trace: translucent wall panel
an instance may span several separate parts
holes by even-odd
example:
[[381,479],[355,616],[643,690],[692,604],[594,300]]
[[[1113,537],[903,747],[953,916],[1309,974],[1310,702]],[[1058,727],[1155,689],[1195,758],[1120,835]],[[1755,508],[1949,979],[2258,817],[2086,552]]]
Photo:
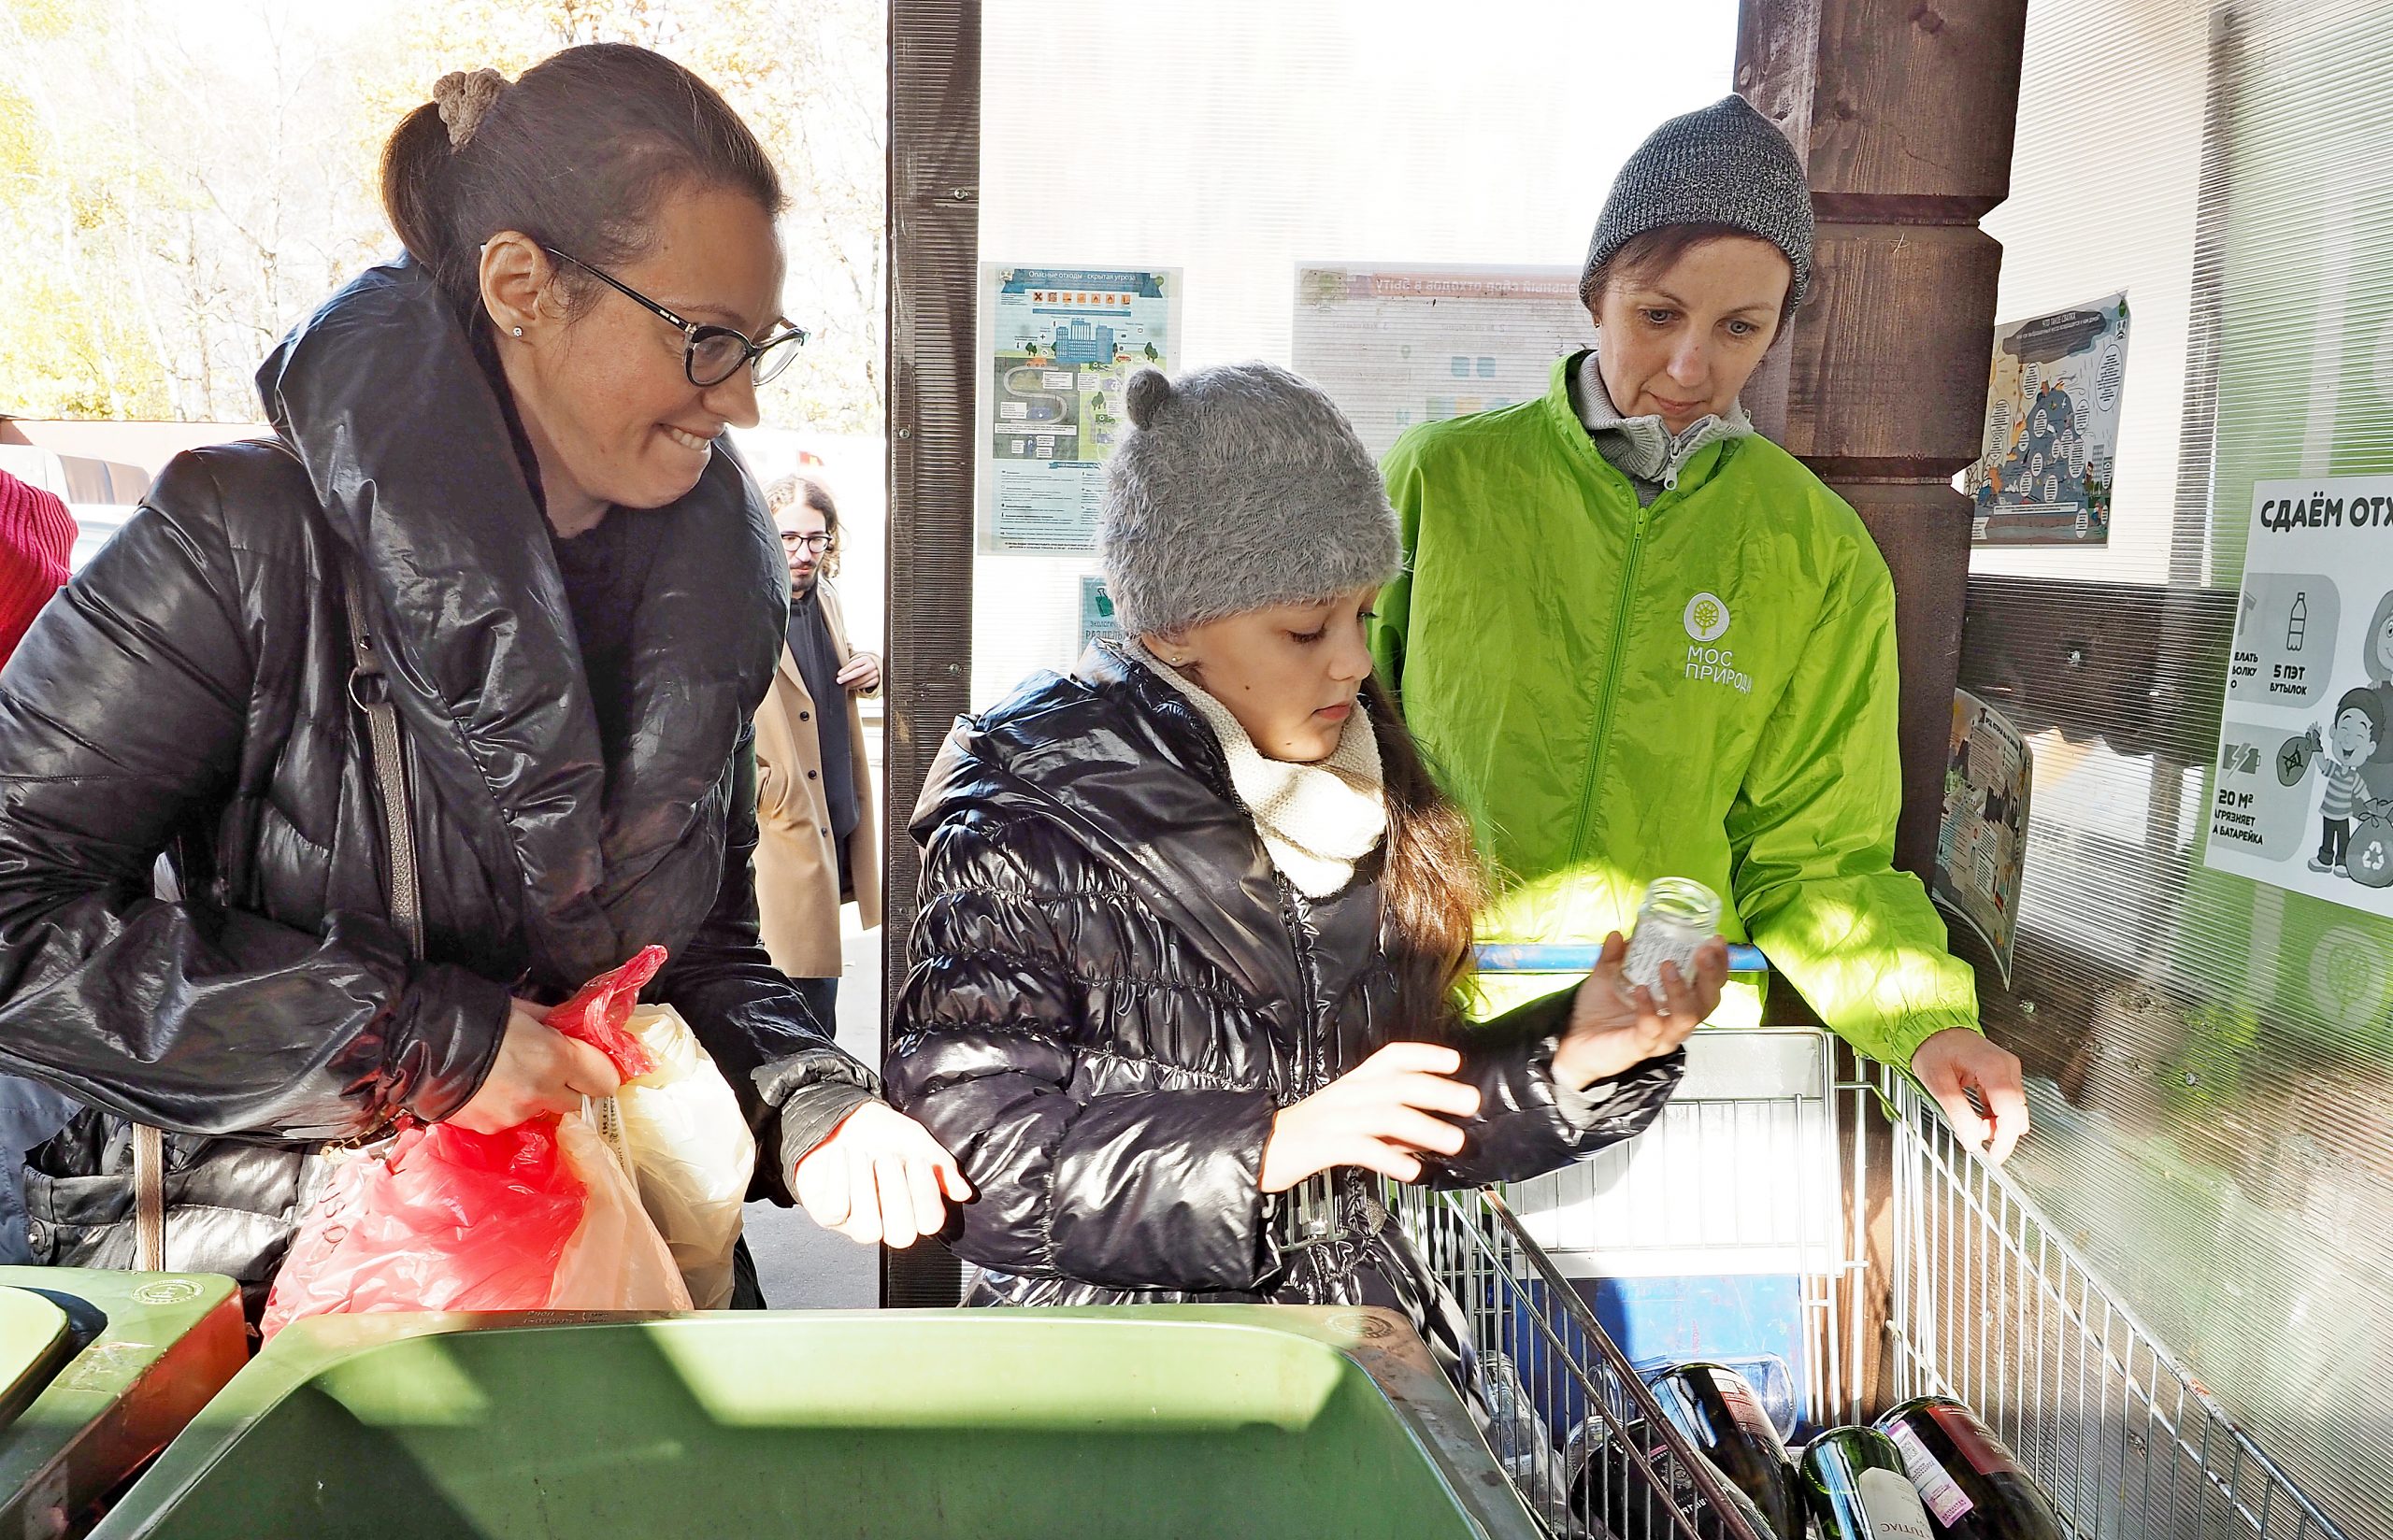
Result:
[[[1979,552],[1963,661],[1963,683],[2001,699],[2032,736],[2038,762],[2014,987],[1980,969],[1991,1024],[2029,1058],[2040,1129],[2016,1163],[2064,1229],[2298,1480],[2354,1535],[2393,1536],[2393,923],[2386,888],[2308,866],[2322,832],[2322,785],[2310,768],[2277,780],[2282,748],[2335,710],[2259,703],[2221,710],[2258,484],[2393,474],[2393,9],[2376,0],[2270,0],[2224,7],[2155,0],[2045,0],[2032,7],[2013,200],[1987,222],[2006,241],[2005,319],[2128,289],[2137,318],[2110,550]],[[2218,769],[2231,744],[2255,743],[2300,845],[2272,882],[2214,868],[2216,799],[2255,784]],[[2328,573],[2359,620],[2305,637],[2304,657],[2348,683],[2361,623],[2393,589],[2393,530],[2337,533]]]

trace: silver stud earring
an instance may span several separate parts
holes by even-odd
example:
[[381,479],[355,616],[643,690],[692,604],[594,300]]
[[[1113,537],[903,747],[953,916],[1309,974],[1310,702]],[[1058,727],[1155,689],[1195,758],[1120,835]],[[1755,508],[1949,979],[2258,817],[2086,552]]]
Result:
[[521,326],[511,327],[511,335],[516,338],[520,339],[523,337],[524,332]]

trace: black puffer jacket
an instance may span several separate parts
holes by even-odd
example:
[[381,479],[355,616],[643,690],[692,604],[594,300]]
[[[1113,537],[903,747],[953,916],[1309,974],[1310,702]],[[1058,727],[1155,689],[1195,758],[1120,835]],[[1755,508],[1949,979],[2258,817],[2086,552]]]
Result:
[[[1260,1193],[1261,1153],[1275,1113],[1385,1046],[1396,1008],[1395,976],[1381,944],[1378,885],[1369,872],[1335,897],[1308,902],[1280,877],[1230,783],[1219,742],[1192,706],[1151,670],[1101,643],[1069,677],[1040,676],[983,718],[960,721],[927,785],[911,828],[924,851],[922,902],[889,1063],[892,1097],[956,1152],[979,1196],[962,1208],[956,1250],[980,1268],[970,1298],[977,1303],[1080,1304],[1200,1300],[1384,1304],[1409,1308],[1440,1348],[1435,1290],[1399,1236],[1380,1226],[1374,1177],[1342,1172],[1333,1207],[1343,1239],[1292,1248],[1291,1203]],[[1441,1185],[1526,1179],[1644,1128],[1677,1085],[1684,1057],[1676,1051],[1579,1095],[1556,1086],[1549,1062],[1569,1005],[1565,993],[1452,1036],[1484,1100],[1466,1151],[1431,1174]]]
[[[279,439],[180,455],[134,520],[44,613],[0,678],[0,1068],[43,1079],[98,1108],[33,1157],[26,1195],[37,1259],[120,1266],[131,1258],[127,1117],[170,1130],[168,1262],[263,1282],[280,1257],[318,1142],[368,1136],[402,1113],[437,1120],[470,1099],[495,1056],[513,992],[552,1000],[649,942],[674,954],[648,997],[677,1005],[744,1099],[774,1172],[784,1121],[800,1135],[854,1105],[871,1077],[821,1036],[758,943],[751,863],[755,793],[745,724],[767,688],[781,645],[787,581],[776,540],[743,469],[721,451],[670,518],[634,622],[632,704],[624,741],[603,746],[545,520],[520,466],[502,408],[454,314],[421,270],[407,263],[367,272],[293,335],[260,374]],[[361,712],[352,706],[340,563],[344,547],[364,555],[369,625],[384,653],[403,724],[429,958],[414,962],[389,918],[383,838]],[[152,897],[152,865],[165,852],[182,900]]]

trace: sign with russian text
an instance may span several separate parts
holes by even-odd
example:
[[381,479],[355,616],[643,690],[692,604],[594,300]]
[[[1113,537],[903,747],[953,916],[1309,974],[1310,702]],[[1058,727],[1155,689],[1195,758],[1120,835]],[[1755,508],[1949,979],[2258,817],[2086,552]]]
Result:
[[2357,908],[2393,916],[2393,476],[2260,482],[2255,489],[2252,524],[2225,695],[2217,765],[2207,820],[2205,865]]

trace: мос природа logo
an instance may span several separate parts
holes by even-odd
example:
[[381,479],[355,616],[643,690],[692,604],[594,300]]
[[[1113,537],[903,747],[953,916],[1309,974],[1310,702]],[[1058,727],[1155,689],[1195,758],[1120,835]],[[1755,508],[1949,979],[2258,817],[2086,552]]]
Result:
[[1684,675],[1688,679],[1718,681],[1749,695],[1753,692],[1752,677],[1733,667],[1733,650],[1710,645],[1723,637],[1732,625],[1732,617],[1725,601],[1715,594],[1702,591],[1689,600],[1683,614],[1683,626],[1693,644],[1687,649]]

